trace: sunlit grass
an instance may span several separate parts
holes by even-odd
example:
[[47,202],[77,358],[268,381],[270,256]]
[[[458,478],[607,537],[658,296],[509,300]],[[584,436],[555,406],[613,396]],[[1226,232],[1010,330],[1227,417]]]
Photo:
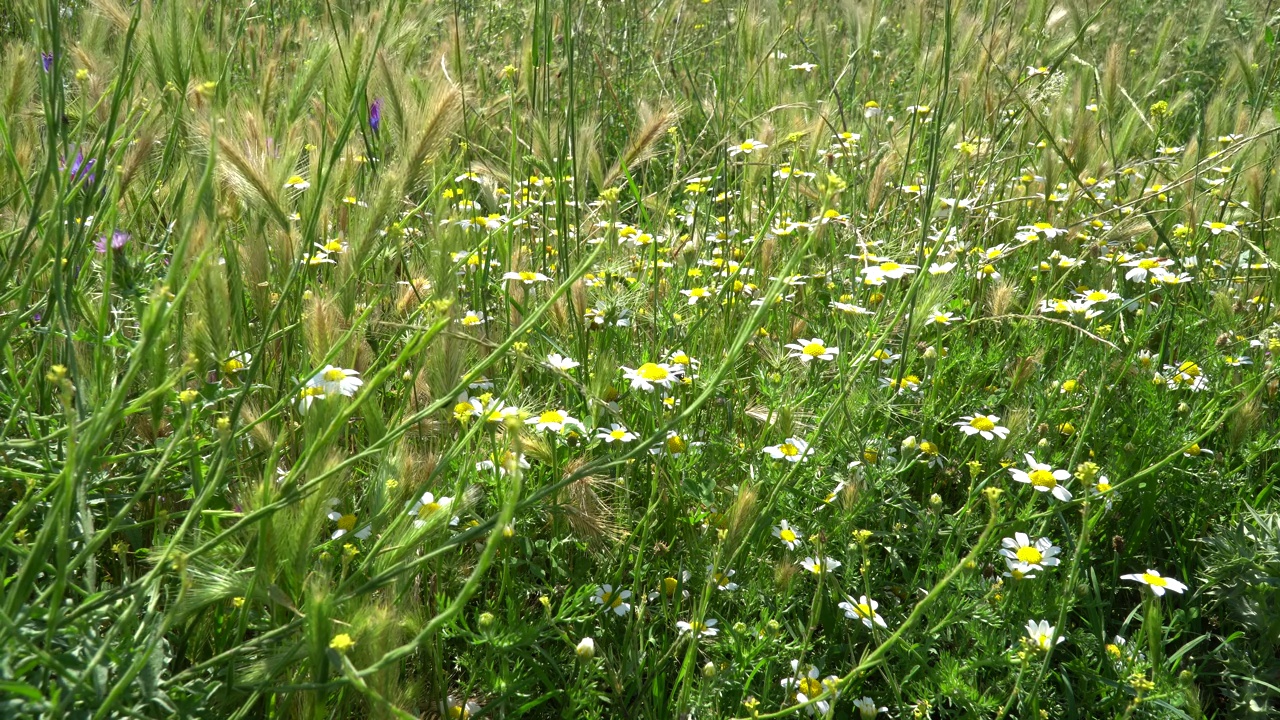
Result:
[[1276,21],[1261,4],[730,2],[275,2],[205,4],[100,0],[0,9],[0,348],[0,500],[0,715],[19,717],[557,717],[1232,718],[1265,713],[1276,697],[1280,570],[1277,270]]

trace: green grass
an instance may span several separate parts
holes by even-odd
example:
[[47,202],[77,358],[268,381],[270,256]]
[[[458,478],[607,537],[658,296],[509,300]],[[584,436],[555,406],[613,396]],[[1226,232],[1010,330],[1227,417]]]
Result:
[[[49,0],[0,8],[0,715],[7,717],[427,718],[477,717],[1244,718],[1274,714],[1280,616],[1280,420],[1275,359],[1280,352],[1277,14],[1265,2],[758,2],[726,0],[189,3]],[[1186,588],[1161,595],[1125,577],[1151,570]]]

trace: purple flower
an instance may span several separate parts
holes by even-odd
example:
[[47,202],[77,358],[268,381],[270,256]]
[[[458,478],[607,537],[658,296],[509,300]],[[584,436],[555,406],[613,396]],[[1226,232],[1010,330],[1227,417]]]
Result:
[[382,98],[375,98],[370,106],[369,113],[369,124],[374,133],[379,132],[381,123],[381,116]]
[[51,71],[53,64],[54,56],[50,53],[43,53],[41,54],[43,70],[47,73]]
[[[114,231],[110,240],[110,248],[114,251],[118,251],[122,249],[131,237],[129,233],[118,229]],[[95,242],[95,249],[100,254],[105,254],[107,251],[107,246],[108,242],[106,236],[100,236]]]
[[78,152],[69,169],[69,178],[73,183],[79,181],[82,175],[88,184],[92,184],[96,177],[93,171],[96,161],[93,157],[85,161],[82,150]]

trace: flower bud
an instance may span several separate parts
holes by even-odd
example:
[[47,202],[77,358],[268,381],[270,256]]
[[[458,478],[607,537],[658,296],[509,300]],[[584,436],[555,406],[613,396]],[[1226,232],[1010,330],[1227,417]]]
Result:
[[575,651],[578,658],[585,660],[589,660],[593,658],[595,654],[595,644],[593,638],[589,637],[583,637],[577,645]]

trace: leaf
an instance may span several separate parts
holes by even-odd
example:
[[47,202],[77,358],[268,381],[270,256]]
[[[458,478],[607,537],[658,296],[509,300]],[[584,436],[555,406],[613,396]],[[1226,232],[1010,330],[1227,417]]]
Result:
[[36,702],[42,702],[45,698],[37,688],[29,684],[17,681],[0,681],[0,694],[17,695]]

